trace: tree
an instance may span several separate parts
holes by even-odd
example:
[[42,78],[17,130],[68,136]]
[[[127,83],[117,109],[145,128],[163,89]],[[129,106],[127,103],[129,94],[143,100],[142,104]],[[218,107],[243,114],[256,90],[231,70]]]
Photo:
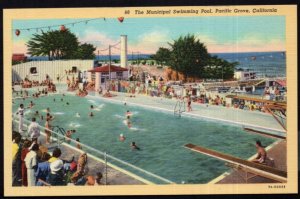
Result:
[[[76,58],[79,59],[94,59],[95,57],[94,51],[96,50],[96,46],[95,48],[94,46],[90,44],[85,43],[80,45],[79,45],[77,50],[76,53]],[[117,63],[116,61],[115,63]]]
[[[236,62],[230,63],[225,60],[221,59],[216,56],[211,56],[208,52],[206,46],[197,39],[196,39],[194,35],[189,35],[180,37],[172,43],[168,43],[171,47],[170,49],[160,48],[153,57],[157,61],[162,61],[159,59],[165,59],[167,63],[173,71],[176,71],[176,78],[171,78],[173,79],[180,80],[179,76],[184,76],[183,80],[198,78],[229,79],[233,77],[234,69],[237,64]],[[173,73],[171,76],[174,77]],[[168,52],[169,53],[163,53]]]
[[231,63],[225,60],[221,59],[216,56],[214,56],[210,58],[208,63],[209,63],[205,68],[203,77],[205,78],[216,79],[230,79],[233,77],[234,73],[234,70],[235,66],[239,63],[235,62]]
[[156,60],[157,63],[163,65],[168,63],[169,62],[171,53],[169,49],[161,47],[160,47],[156,53],[155,55],[151,55],[150,58]]
[[48,60],[61,59],[89,59],[94,58],[94,53],[95,47],[90,44],[84,44],[80,45],[76,36],[67,29],[63,31],[56,30],[54,31],[43,32],[43,30],[41,34],[34,34],[32,38],[27,42],[28,52],[31,56],[48,56]]
[[190,76],[191,77],[201,77],[203,72],[204,68],[208,63],[210,56],[207,51],[206,46],[198,40],[192,35],[188,35],[184,37],[181,37],[173,42],[173,44],[169,44],[171,47],[171,56],[170,61],[169,63],[172,69],[178,72],[182,72],[184,76],[184,79],[186,79]]

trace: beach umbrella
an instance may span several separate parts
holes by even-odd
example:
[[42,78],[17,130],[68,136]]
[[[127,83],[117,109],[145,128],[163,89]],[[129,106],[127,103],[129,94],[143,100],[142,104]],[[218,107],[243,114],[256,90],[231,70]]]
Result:
[[63,25],[60,26],[60,31],[65,31],[66,29],[67,28]]
[[124,19],[124,17],[118,17],[119,22],[121,22],[122,23]]
[[21,35],[20,34],[20,30],[19,29],[15,30],[16,37],[17,36]]

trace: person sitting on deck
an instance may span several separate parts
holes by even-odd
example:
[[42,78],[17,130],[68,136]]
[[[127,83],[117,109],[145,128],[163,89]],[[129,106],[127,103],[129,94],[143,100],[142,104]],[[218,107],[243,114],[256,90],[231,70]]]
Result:
[[112,95],[108,89],[107,92],[102,96],[105,97],[112,97]]
[[253,160],[251,161],[254,162],[264,164],[265,164],[267,157],[267,153],[259,140],[256,141],[257,154],[258,154],[256,158]]
[[95,181],[96,179],[96,184],[94,185],[102,185],[101,180],[103,176],[101,172],[97,172],[96,177]]

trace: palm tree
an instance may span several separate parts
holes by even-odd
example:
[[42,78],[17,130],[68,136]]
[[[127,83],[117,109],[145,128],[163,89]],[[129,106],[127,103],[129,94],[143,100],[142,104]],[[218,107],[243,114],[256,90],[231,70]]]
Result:
[[79,44],[78,40],[75,35],[68,30],[63,31],[59,31],[58,30],[54,31],[43,32],[43,30],[41,34],[34,34],[32,38],[27,42],[28,52],[31,56],[48,56],[49,61],[50,60],[57,59],[66,59],[73,58],[79,46]]

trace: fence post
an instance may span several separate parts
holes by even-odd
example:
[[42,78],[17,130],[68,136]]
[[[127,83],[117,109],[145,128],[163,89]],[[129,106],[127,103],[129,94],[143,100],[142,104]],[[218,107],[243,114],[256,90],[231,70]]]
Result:
[[107,154],[105,151],[104,155],[105,165],[105,185],[107,185]]

